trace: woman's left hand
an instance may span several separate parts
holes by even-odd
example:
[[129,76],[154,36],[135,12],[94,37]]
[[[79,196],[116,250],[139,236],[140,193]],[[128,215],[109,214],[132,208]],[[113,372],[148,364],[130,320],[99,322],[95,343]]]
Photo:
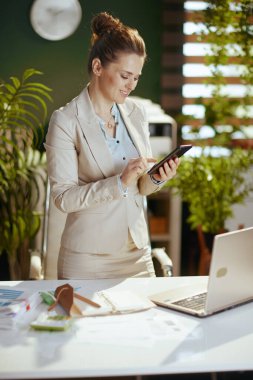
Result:
[[163,166],[159,168],[159,174],[154,174],[153,177],[155,180],[165,182],[169,180],[175,176],[176,174],[177,169],[180,163],[180,160],[177,156],[175,159],[171,159],[168,163],[167,161]]

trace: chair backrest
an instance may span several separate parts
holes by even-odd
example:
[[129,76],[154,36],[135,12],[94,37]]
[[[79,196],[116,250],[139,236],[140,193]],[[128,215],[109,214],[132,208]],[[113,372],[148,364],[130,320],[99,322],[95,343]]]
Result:
[[50,194],[50,187],[48,182],[47,188],[45,214],[45,218],[43,250],[43,259],[44,264],[43,265],[44,279],[48,280],[51,279],[57,279],[57,263],[60,246],[61,237],[64,227],[67,215],[67,214],[60,211],[55,205]]

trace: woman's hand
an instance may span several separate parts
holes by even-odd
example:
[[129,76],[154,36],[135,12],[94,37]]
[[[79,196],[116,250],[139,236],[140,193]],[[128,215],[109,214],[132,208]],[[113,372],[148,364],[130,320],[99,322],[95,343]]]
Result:
[[174,158],[176,159],[171,159],[170,161],[165,163],[162,167],[159,168],[159,174],[154,174],[153,177],[155,180],[165,182],[169,180],[175,176],[177,169],[179,165],[180,161],[178,157]]
[[123,187],[128,187],[136,182],[140,176],[144,174],[148,168],[148,163],[155,163],[157,159],[150,158],[138,157],[140,158],[130,159],[127,165],[120,176]]

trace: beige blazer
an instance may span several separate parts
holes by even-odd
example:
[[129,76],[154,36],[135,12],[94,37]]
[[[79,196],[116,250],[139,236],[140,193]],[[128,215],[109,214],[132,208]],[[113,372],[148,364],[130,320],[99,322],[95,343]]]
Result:
[[[148,175],[143,176],[135,186],[130,187],[128,197],[124,198],[118,188],[117,175],[111,154],[108,148],[89,97],[87,87],[78,96],[65,106],[54,112],[51,118],[45,144],[49,177],[52,197],[56,206],[63,212],[68,213],[61,241],[62,246],[73,251],[93,253],[113,253],[120,249],[128,240],[128,229],[137,247],[142,248],[149,243],[148,231],[143,206],[143,196],[158,190],[159,186],[155,185]],[[140,155],[146,157],[152,157],[149,139],[148,123],[142,109],[133,100],[127,99],[125,103],[119,106],[120,112],[131,137]]]

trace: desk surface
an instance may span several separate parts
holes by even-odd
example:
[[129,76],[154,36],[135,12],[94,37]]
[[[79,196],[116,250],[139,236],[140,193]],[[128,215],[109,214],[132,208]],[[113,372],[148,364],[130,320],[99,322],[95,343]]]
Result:
[[[63,332],[44,332],[34,331],[26,327],[15,330],[0,330],[0,379],[20,379],[65,378],[144,375],[207,372],[253,370],[253,302],[203,319],[200,319],[157,307],[148,311],[120,316],[89,318],[83,318],[73,325],[70,330]],[[116,286],[121,289],[131,289],[143,294],[150,294],[178,286],[206,281],[207,277],[173,277],[166,278],[130,279],[87,281],[69,281],[74,287],[83,286],[87,291],[87,296],[95,291]],[[53,289],[67,281],[30,281],[18,283],[19,287],[27,287],[34,290]],[[1,281],[1,285],[15,284]]]

